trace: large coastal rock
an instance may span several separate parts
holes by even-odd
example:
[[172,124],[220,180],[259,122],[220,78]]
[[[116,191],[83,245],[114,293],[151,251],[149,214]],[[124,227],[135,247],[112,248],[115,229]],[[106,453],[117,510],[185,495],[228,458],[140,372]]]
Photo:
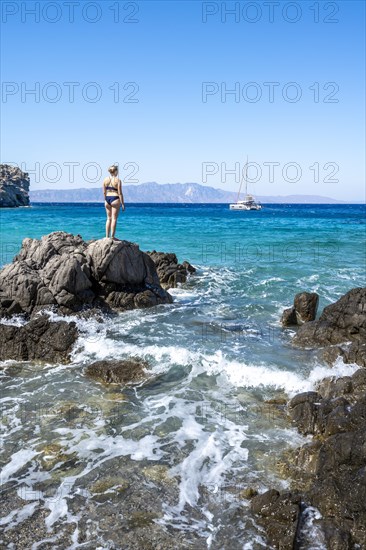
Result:
[[[154,261],[149,255],[141,251],[137,244],[107,238],[86,242],[79,236],[61,232],[54,232],[39,239],[24,239],[21,250],[11,263],[0,270],[0,316],[10,317],[15,314],[23,314],[32,321],[20,327],[0,323],[0,336],[5,343],[1,349],[0,360],[10,359],[19,360],[41,360],[66,363],[77,336],[77,327],[72,323],[51,323],[45,315],[38,316],[44,310],[54,310],[61,314],[77,312],[84,316],[96,315],[101,311],[109,313],[137,308],[147,308],[155,305],[172,303],[172,297],[161,285]],[[109,366],[106,372],[103,365],[95,365],[89,374],[103,373],[104,381],[117,381],[118,377],[124,376],[122,365]],[[143,370],[140,363],[139,369],[131,363],[126,372],[127,378],[137,379]],[[194,268],[188,265],[191,273]]]
[[318,320],[306,323],[299,328],[297,333],[293,340],[293,344],[306,347],[314,347],[325,346],[350,342],[364,343],[366,340],[366,287],[364,288],[356,288],[349,291],[336,302],[324,308],[322,313]]
[[40,316],[21,327],[17,326],[0,324],[0,338],[1,342],[0,351],[0,361],[10,359],[19,361],[24,361],[35,360],[55,363],[56,362],[67,363],[70,359],[70,354],[78,335],[76,324],[63,321],[51,322],[47,316]]
[[[97,307],[107,311],[119,311],[136,308],[144,308],[172,302],[172,297],[161,285],[154,259],[139,249],[138,245],[125,241],[118,241],[107,238],[86,242],[78,235],[74,235],[63,232],[55,232],[45,236],[40,240],[24,238],[21,250],[12,263],[4,267],[0,272],[0,315],[11,315],[15,313],[33,314],[45,308],[54,307],[61,313],[69,313],[88,308]],[[188,263],[186,267],[181,266],[174,255],[176,262],[173,273],[174,283],[185,279],[188,273],[195,270]],[[163,282],[171,281],[166,272],[160,269],[163,274]]]
[[29,206],[29,186],[30,182],[28,173],[22,172],[19,168],[4,164],[0,164],[0,207],[8,207]]

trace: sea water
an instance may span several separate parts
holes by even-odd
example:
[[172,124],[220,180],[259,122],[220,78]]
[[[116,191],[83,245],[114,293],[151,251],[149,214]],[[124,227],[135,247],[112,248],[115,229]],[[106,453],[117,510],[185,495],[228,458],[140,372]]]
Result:
[[[357,367],[337,361],[332,368],[319,360],[314,352],[291,347],[292,330],[280,327],[282,309],[290,306],[297,291],[317,292],[320,296],[320,311],[350,289],[365,285],[365,205],[267,205],[259,212],[230,211],[227,205],[163,205],[133,204],[120,214],[116,237],[138,243],[141,249],[176,253],[180,261],[189,260],[198,270],[186,283],[170,291],[174,298],[174,304],[121,313],[116,319],[76,320],[81,331],[70,365],[40,365],[29,363],[4,362],[1,371],[2,425],[2,486],[6,509],[0,522],[4,543],[18,530],[30,548],[144,548],[150,537],[174,536],[174,548],[251,549],[267,548],[264,535],[250,513],[246,492],[249,487],[260,492],[270,487],[286,488],[290,481],[280,474],[277,465],[282,452],[306,442],[288,422],[282,407],[268,404],[269,399],[280,403],[299,392],[312,390],[324,376],[353,374]],[[25,237],[37,238],[58,229],[80,235],[86,240],[104,237],[105,212],[102,204],[35,204],[31,208],[1,209],[1,265],[11,261]],[[150,365],[147,382],[133,388],[106,387],[84,376],[84,368],[98,359],[123,359],[133,356],[143,357]],[[311,548],[322,548],[314,530]],[[10,321],[21,325],[22,318]]]

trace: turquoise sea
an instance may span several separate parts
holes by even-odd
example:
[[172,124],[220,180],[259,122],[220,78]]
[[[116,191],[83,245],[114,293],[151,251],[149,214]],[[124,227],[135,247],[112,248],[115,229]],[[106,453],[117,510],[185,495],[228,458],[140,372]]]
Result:
[[[352,288],[366,285],[366,209],[364,205],[265,205],[261,212],[229,211],[228,205],[127,204],[118,221],[116,237],[138,243],[141,249],[175,252],[180,261],[189,260],[198,270],[182,287],[171,290],[175,303],[150,309],[123,313],[117,319],[77,320],[82,334],[75,349],[71,365],[47,366],[6,362],[0,372],[2,393],[3,492],[14,506],[1,522],[5,534],[14,530],[32,538],[33,547],[56,548],[144,548],[131,540],[148,540],[149,533],[173,533],[176,548],[245,550],[267,548],[263,534],[251,515],[244,491],[249,487],[262,491],[269,487],[285,488],[289,481],[281,477],[276,466],[280,452],[306,441],[288,423],[282,410],[266,403],[272,399],[283,400],[301,391],[311,390],[324,376],[351,374],[357,367],[337,362],[332,368],[321,362],[311,350],[298,350],[291,347],[292,330],[282,328],[279,321],[283,309],[290,306],[297,291],[314,291],[320,295],[319,311]],[[10,261],[19,250],[23,237],[39,238],[52,231],[61,230],[79,234],[86,240],[104,237],[105,212],[102,204],[34,204],[31,208],[1,209],[1,266]],[[123,358],[133,355],[144,357],[151,365],[151,379],[135,389],[106,388],[86,378],[83,373],[85,366],[96,359]],[[320,535],[309,526],[308,549],[323,548]],[[37,525],[37,530],[28,536],[29,525]]]

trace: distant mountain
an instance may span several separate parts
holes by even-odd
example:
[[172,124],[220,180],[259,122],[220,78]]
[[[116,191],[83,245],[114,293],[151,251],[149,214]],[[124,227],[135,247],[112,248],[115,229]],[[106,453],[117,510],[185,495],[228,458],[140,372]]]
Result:
[[[175,183],[159,184],[155,182],[149,182],[138,185],[126,185],[123,187],[124,197],[126,202],[144,203],[226,203],[235,202],[237,198],[237,193],[193,183]],[[30,191],[30,196],[31,202],[103,202],[102,190],[99,188],[57,189],[36,190]],[[298,203],[327,204],[341,203],[345,202],[326,197],[309,195],[290,195],[288,196],[257,196],[257,199],[264,203]]]

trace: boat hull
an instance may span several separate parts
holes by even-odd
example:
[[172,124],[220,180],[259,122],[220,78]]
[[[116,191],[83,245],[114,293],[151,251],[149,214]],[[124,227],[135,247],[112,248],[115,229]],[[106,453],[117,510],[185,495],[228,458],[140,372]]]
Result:
[[229,206],[230,210],[242,210],[246,211],[253,210],[257,211],[262,209],[262,206],[257,204],[252,205],[240,204],[230,204]]

